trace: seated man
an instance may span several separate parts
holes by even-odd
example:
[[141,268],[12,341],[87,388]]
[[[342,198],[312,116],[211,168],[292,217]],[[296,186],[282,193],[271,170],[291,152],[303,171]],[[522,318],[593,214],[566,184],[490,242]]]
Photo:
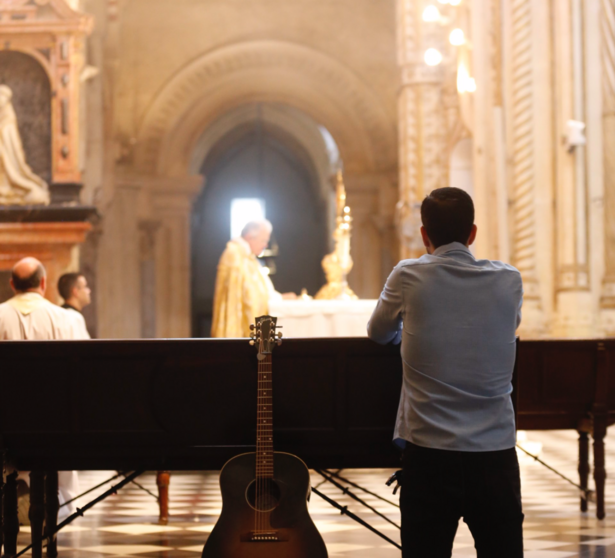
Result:
[[229,241],[219,261],[215,287],[213,319],[211,337],[249,337],[250,327],[256,317],[268,314],[268,303],[270,298],[297,298],[294,293],[281,294],[276,291],[269,277],[266,269],[261,266],[257,258],[268,245],[272,231],[272,224],[267,220],[249,222],[244,228],[240,237]]
[[459,519],[463,517],[473,535],[478,558],[519,558],[523,556],[522,513],[514,415],[510,394],[516,343],[515,332],[520,322],[522,283],[520,274],[514,267],[497,261],[477,260],[468,249],[476,237],[473,202],[468,194],[458,188],[442,188],[433,191],[423,202],[421,235],[428,254],[419,258],[400,261],[389,277],[368,326],[368,336],[379,343],[400,342],[403,364],[403,383],[395,433],[396,442],[404,447],[401,504],[403,557],[450,558]]
[[73,325],[73,339],[91,339],[85,321],[81,312],[85,307],[91,303],[91,290],[84,275],[80,273],[68,273],[61,276],[58,282],[58,291],[65,302],[61,307],[67,310]]

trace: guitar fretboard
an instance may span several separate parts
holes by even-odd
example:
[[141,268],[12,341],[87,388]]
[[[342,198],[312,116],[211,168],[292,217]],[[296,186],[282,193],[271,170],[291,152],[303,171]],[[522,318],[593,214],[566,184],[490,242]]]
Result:
[[263,355],[264,359],[258,362],[258,392],[257,415],[257,440],[256,463],[256,479],[269,479],[273,478],[273,472],[274,463],[273,459],[272,392],[272,368],[271,353]]

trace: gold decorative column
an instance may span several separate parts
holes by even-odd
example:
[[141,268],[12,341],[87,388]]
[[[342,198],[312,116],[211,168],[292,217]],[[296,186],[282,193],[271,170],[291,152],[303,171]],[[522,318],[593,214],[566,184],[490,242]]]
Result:
[[446,122],[442,100],[443,71],[439,66],[428,66],[423,58],[425,48],[438,45],[438,39],[423,28],[422,15],[423,3],[413,0],[398,0],[398,59],[401,70],[402,82],[398,103],[399,123],[399,137],[400,195],[397,207],[397,223],[402,258],[415,257],[424,252],[420,237],[420,204],[425,195],[434,189],[448,185],[448,162],[446,158]]

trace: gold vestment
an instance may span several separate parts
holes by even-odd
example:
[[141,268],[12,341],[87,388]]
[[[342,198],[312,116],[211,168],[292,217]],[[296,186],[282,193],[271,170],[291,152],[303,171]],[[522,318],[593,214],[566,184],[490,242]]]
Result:
[[256,317],[268,314],[268,301],[274,289],[270,279],[265,274],[255,255],[250,250],[249,246],[242,238],[230,240],[219,261],[215,288],[213,318],[211,333],[212,337],[226,338],[249,337],[250,333],[250,325],[254,323]]

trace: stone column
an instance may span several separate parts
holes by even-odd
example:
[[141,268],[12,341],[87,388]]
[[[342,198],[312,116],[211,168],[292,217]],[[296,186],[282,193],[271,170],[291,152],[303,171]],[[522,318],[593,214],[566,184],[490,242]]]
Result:
[[190,226],[193,201],[201,190],[203,177],[156,178],[152,180],[151,189],[152,213],[160,224],[156,239],[156,337],[191,337],[191,271]]
[[344,177],[347,190],[347,202],[352,211],[353,223],[351,252],[353,256],[354,266],[349,275],[349,285],[360,298],[376,298],[380,295],[384,282],[398,261],[397,252],[392,249],[395,245],[395,235],[393,215],[397,191],[394,178],[387,173],[371,173],[362,175],[348,174]]
[[398,0],[398,59],[401,70],[402,84],[398,100],[400,165],[399,201],[397,208],[397,221],[400,239],[401,258],[414,257],[424,253],[419,233],[420,221],[420,204],[425,195],[434,189],[448,185],[448,163],[445,159],[446,148],[445,137],[446,131],[442,95],[443,72],[440,66],[428,67],[423,60],[424,50],[430,46],[439,46],[436,41],[427,45],[425,40],[429,35],[422,22],[422,3],[411,0]]
[[[546,330],[541,291],[539,287],[538,256],[539,249],[537,215],[538,199],[540,195],[538,180],[546,176],[541,174],[537,151],[538,143],[537,128],[543,114],[537,110],[540,99],[537,95],[536,71],[541,59],[535,59],[536,50],[536,23],[532,11],[532,0],[506,0],[504,18],[506,24],[506,64],[507,74],[506,109],[507,117],[511,208],[510,213],[512,242],[511,251],[512,262],[521,272],[524,285],[524,296],[523,319],[520,334],[525,337],[538,337],[544,335]],[[551,187],[549,182],[543,186]]]
[[113,200],[104,211],[99,253],[99,263],[98,292],[93,294],[98,298],[99,334],[100,338],[141,338],[140,271],[138,216],[139,198],[141,186],[137,181],[121,180],[116,184]]
[[160,227],[160,222],[152,219],[147,219],[139,221],[140,243],[140,271],[141,293],[141,334],[143,338],[155,338],[157,330],[156,309],[156,263],[155,258],[156,236],[157,232]]
[[[590,289],[587,205],[586,146],[569,147],[561,141],[554,146],[556,176],[555,185],[555,260],[556,264],[555,277],[556,312],[552,332],[556,337],[587,337],[593,335],[595,310]],[[555,138],[563,138],[567,136],[566,122],[570,120],[586,122],[585,107],[585,69],[584,56],[585,50],[582,25],[583,17],[581,0],[562,0],[553,4],[552,19],[554,43],[553,63],[555,112]]]
[[615,0],[601,0],[601,42],[602,78],[602,94],[603,160],[605,239],[605,270],[601,302],[601,306],[603,317],[603,325],[607,335],[615,335]]

